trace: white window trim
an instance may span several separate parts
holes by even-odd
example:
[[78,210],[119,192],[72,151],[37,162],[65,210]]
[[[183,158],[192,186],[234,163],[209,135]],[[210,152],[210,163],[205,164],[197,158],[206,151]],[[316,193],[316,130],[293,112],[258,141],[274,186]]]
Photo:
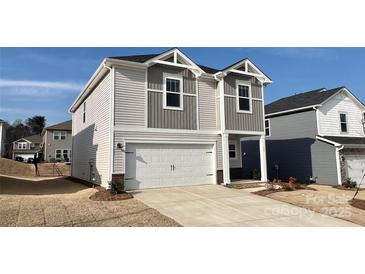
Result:
[[[183,111],[183,78],[181,75],[175,74],[163,73],[163,107],[164,109],[173,110],[178,110]],[[167,94],[166,85],[166,80],[167,78],[177,80],[181,81],[180,82],[180,107],[175,107],[167,106],[166,103]],[[172,91],[171,93],[173,93]]]
[[[339,120],[340,128],[339,126],[340,134],[343,135],[347,135],[351,132],[350,131],[348,118],[349,116],[347,112],[340,111],[342,112],[339,112]],[[341,116],[342,114],[346,115],[346,121],[347,131],[345,132],[342,131],[342,127]]]
[[[253,106],[252,102],[253,98],[252,97],[251,83],[246,81],[236,81],[236,100],[237,112],[240,113],[246,113],[251,114],[253,113],[252,104]],[[244,98],[249,99],[250,111],[240,110],[239,105],[239,97],[240,99],[239,92],[239,86],[247,86],[249,89],[249,97],[241,97]]]
[[[55,151],[54,158],[56,159],[60,159],[60,160],[64,159],[63,154],[64,154],[63,152],[67,150],[69,152],[67,153],[69,157],[67,158],[71,159],[72,154],[71,153],[72,149],[55,149]],[[61,158],[57,158],[56,155],[57,157],[57,150],[60,150],[61,152]]]
[[[271,137],[271,123],[270,119],[265,119],[265,125],[264,123],[265,127],[265,136],[267,137]],[[266,130],[269,129],[269,135],[266,135]],[[268,127],[266,127],[266,121],[268,121]]]
[[[20,150],[26,150],[27,148],[27,142],[18,142],[17,145],[17,149]],[[21,145],[21,147],[18,146]]]
[[[65,137],[65,139],[63,139],[63,141],[66,140],[67,138],[67,133],[66,131],[58,130],[57,131],[53,131],[53,139],[54,141],[58,141],[62,140],[61,138],[62,135],[66,136]],[[59,138],[60,139],[55,139],[56,133],[60,133],[57,135]],[[64,134],[62,134],[63,132]]]
[[[229,141],[229,146],[232,145],[236,146],[235,147],[235,151],[234,149],[235,153],[235,157],[230,157],[230,155],[229,155],[229,159],[232,160],[236,160],[238,159],[237,155],[238,157],[237,153],[238,155],[237,146],[237,142],[235,141]],[[230,154],[231,151],[234,151],[232,150],[230,150],[228,146],[228,154]]]

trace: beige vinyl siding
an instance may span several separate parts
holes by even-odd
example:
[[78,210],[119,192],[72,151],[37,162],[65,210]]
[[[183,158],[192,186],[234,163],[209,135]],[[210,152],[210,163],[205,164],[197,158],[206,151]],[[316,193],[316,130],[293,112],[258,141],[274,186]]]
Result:
[[230,95],[237,96],[236,83],[237,80],[242,81],[246,81],[251,83],[251,87],[252,95],[253,98],[262,99],[262,86],[256,78],[250,76],[246,76],[232,73],[226,76],[224,80],[224,90],[226,95]]
[[146,103],[146,69],[123,68],[115,67],[115,87],[114,110],[115,114],[114,121],[115,126],[144,127],[145,127],[146,121]]
[[260,132],[264,131],[263,116],[263,105],[262,101],[252,100],[252,107],[253,111],[252,114],[248,113],[237,113],[237,99],[233,97],[225,97],[225,121],[227,130],[248,131],[255,131]]
[[217,126],[216,119],[217,121],[216,103],[215,105],[216,82],[214,79],[200,78],[198,84],[199,108],[199,130],[216,130]]
[[[110,72],[95,88],[91,94],[86,99],[86,122],[83,124],[83,104],[72,114],[73,140],[73,145],[72,176],[85,180],[90,181],[90,176],[91,172],[95,173],[97,183],[107,187],[109,178],[110,154],[110,120],[111,80]],[[90,170],[90,162],[94,165],[93,171]]]
[[163,90],[163,74],[165,73],[182,75],[183,79],[183,93],[196,94],[196,80],[194,75],[191,71],[187,69],[157,64],[153,66],[148,68],[148,89]]
[[172,110],[163,108],[163,93],[159,92],[148,91],[148,128],[159,128],[180,129],[184,129],[197,130],[197,117],[196,96],[191,96],[183,95],[183,110]]
[[[44,157],[45,161],[50,161],[55,159],[55,152],[57,149],[66,150],[71,150],[72,148],[72,132],[68,130],[46,130],[45,136],[44,140],[46,149],[45,148],[45,153]],[[54,140],[54,132],[57,131],[65,131],[66,133],[66,139],[64,140]]]
[[114,134],[114,173],[118,173],[125,174],[125,150],[116,148],[118,143],[122,144],[124,148],[125,146],[126,140],[138,140],[138,142],[143,142],[143,140],[147,142],[152,141],[157,141],[160,143],[166,142],[168,140],[181,143],[198,142],[212,142],[216,143],[217,166],[217,170],[222,168],[222,163],[221,140],[221,136],[214,134],[205,134],[174,132],[164,132],[142,131],[116,131]]

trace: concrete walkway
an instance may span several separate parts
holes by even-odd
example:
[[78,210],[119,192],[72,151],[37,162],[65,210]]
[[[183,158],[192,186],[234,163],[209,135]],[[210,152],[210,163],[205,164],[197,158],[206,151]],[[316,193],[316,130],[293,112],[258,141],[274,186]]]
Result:
[[286,203],[255,195],[250,193],[250,190],[238,190],[216,185],[205,186],[177,187],[158,189],[146,190],[134,193],[135,197],[147,205],[158,210],[161,213],[173,219],[184,226],[193,227],[218,226],[229,227],[245,227],[249,226],[266,227],[290,227],[294,226],[305,227],[329,227],[358,226],[352,223],[342,220],[317,213],[310,210],[290,205]]

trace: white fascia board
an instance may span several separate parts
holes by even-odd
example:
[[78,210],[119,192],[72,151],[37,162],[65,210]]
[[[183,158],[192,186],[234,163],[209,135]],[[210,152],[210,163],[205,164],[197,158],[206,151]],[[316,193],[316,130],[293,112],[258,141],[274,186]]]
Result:
[[93,89],[95,84],[97,84],[102,77],[103,77],[106,72],[109,72],[109,69],[106,67],[119,66],[128,67],[143,68],[147,68],[146,64],[122,60],[120,60],[109,58],[105,58],[99,66],[98,68],[89,80],[82,91],[73,103],[69,109],[70,113],[74,112],[77,108],[82,102],[84,98],[86,98]]
[[[270,84],[274,82],[270,79],[259,69],[248,59],[245,59],[240,62],[230,67],[229,67],[223,71],[218,72],[215,74],[213,75],[219,76],[217,75],[223,74],[224,76],[231,72],[238,73],[244,75],[255,77],[257,78],[265,84]],[[235,69],[243,65],[244,64],[248,64],[252,66],[253,68],[259,72],[259,74],[251,73],[237,70]]]
[[[174,48],[157,56],[145,62],[144,64],[146,64],[149,66],[154,65],[152,64],[158,63],[173,66],[181,67],[193,70],[197,70],[199,73],[199,75],[206,73],[188,57],[178,49]],[[162,61],[161,59],[173,53],[175,55],[177,54],[181,56],[189,65],[185,65],[174,62],[174,63]],[[174,59],[174,61],[178,61],[175,58]]]
[[350,92],[347,88],[343,88],[337,92],[333,95],[324,101],[322,104],[323,105],[331,100],[336,96],[342,92],[346,92],[346,94],[348,94],[353,100],[354,101],[358,104],[358,106],[364,110],[365,110],[365,105],[360,101],[359,100],[359,99],[354,96],[351,91]]
[[316,140],[317,139],[324,142],[328,143],[335,146],[336,147],[342,147],[342,144],[340,144],[336,142],[334,142],[320,136],[316,136]]
[[289,114],[294,112],[306,110],[313,109],[315,110],[316,108],[322,106],[320,105],[311,105],[313,106],[308,106],[300,108],[288,110],[287,111],[283,111],[274,113],[267,114],[266,113],[265,118],[271,118],[269,117],[285,114]]

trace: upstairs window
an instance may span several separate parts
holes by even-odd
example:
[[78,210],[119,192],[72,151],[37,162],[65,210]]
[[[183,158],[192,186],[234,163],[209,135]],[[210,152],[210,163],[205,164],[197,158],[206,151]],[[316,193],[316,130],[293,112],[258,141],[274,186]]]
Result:
[[266,120],[265,121],[265,134],[267,137],[271,136],[271,135],[270,120],[268,119]]
[[20,142],[19,144],[18,142],[17,148],[20,149],[25,149],[23,150],[27,149],[27,143],[25,142]]
[[87,122],[86,121],[86,102],[84,102],[83,107],[83,117],[82,120],[83,118],[83,123]]
[[236,159],[237,155],[236,150],[236,144],[232,143],[230,144],[229,145],[229,157],[232,159]]
[[237,86],[237,104],[238,112],[251,113],[252,111],[252,105],[251,86],[248,84],[243,84],[239,83]]
[[182,83],[183,83],[182,79],[183,78],[178,75],[173,76],[171,75],[165,75],[164,80],[164,108],[171,109],[175,109],[182,110],[183,108],[183,92]]
[[66,132],[64,131],[54,131],[54,140],[65,140],[66,138]]
[[341,113],[340,116],[340,120],[341,132],[343,133],[347,133],[348,131],[347,116],[347,114]]

